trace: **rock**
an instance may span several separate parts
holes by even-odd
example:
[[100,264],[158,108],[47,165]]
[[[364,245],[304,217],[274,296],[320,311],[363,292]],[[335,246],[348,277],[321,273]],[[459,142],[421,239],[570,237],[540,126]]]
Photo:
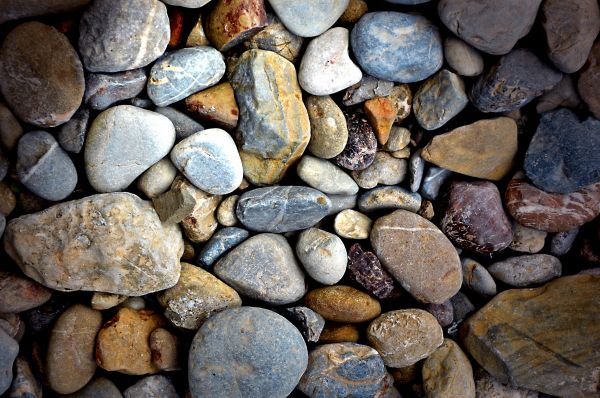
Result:
[[401,183],[405,178],[407,171],[407,162],[402,159],[397,159],[386,152],[376,152],[373,163],[365,169],[352,171],[351,176],[361,188],[368,189],[375,188],[378,184],[389,185],[396,185]]
[[409,161],[409,174],[410,188],[411,192],[415,193],[419,190],[424,174],[425,162],[421,156],[422,149],[420,149],[413,153]]
[[129,297],[118,307],[121,308],[128,308],[132,310],[137,311],[142,310],[146,308],[146,304],[145,300],[141,297]]
[[[460,323],[475,311],[476,308],[467,296],[461,292],[459,292],[449,300],[453,308],[453,320],[455,325],[458,325]],[[448,331],[451,333],[451,330]],[[453,331],[456,332],[456,330]]]
[[0,214],[6,216],[10,215],[15,208],[17,203],[17,200],[10,186],[4,182],[0,181]]
[[97,110],[104,110],[117,102],[135,97],[140,94],[146,84],[146,74],[143,68],[110,74],[106,74],[92,73],[87,76],[84,97],[84,102],[91,108]]
[[597,93],[600,86],[600,41],[596,41],[590,53],[586,64],[581,71],[577,86],[578,92],[592,114],[598,119],[600,119],[600,98]]
[[98,311],[86,307],[80,304],[76,304],[68,309],[59,317],[54,326],[48,344],[48,350],[46,358],[46,374],[51,388],[61,394],[69,394],[81,389],[91,380],[96,370],[96,363],[94,357],[95,342],[96,336],[102,325],[102,314]]
[[560,107],[566,107],[571,109],[575,109],[582,103],[572,78],[570,75],[565,75],[558,84],[538,98],[536,106],[536,112],[540,114],[554,110]]
[[43,393],[41,384],[34,375],[29,364],[25,358],[18,356],[14,363],[14,377],[7,396],[11,398],[41,398]]
[[406,147],[398,151],[394,151],[390,153],[392,156],[398,159],[409,159],[411,154],[411,151],[409,147]]
[[404,209],[413,212],[417,212],[421,205],[421,196],[417,193],[412,193],[402,187],[396,186],[385,186],[369,190],[359,197],[358,202],[358,208],[364,212],[370,212],[379,210],[400,209]]
[[477,50],[458,38],[450,36],[445,39],[444,44],[444,54],[447,64],[460,75],[469,77],[480,75],[484,69],[484,62],[482,57]]
[[4,215],[0,214],[0,236],[1,238],[3,234],[5,229],[6,223],[6,219]]
[[390,94],[388,98],[394,102],[394,107],[399,110],[396,116],[395,123],[400,124],[411,114],[412,106],[412,101],[413,99],[411,90],[409,84],[401,84],[393,87]]
[[226,129],[233,129],[237,126],[239,111],[235,98],[233,88],[229,82],[225,82],[196,93],[185,99],[186,110],[196,118],[216,123]]
[[333,100],[328,96],[309,96],[306,101],[306,105],[310,121],[311,135],[310,141],[307,148],[312,154],[320,158],[329,159],[339,155],[344,149],[348,140],[348,129],[344,115],[341,110]]
[[30,279],[8,272],[0,271],[0,313],[17,313],[29,310],[40,306],[46,302],[51,298],[52,294],[50,290]]
[[238,125],[238,142],[240,146],[240,154],[244,168],[244,175],[250,182],[256,185],[274,184],[281,179],[291,164],[302,155],[310,138],[310,126],[307,111],[301,99],[301,92],[297,82],[295,69],[292,63],[272,52],[263,50],[248,50],[242,54],[233,71],[231,81],[240,111],[240,117]]
[[440,304],[427,304],[425,308],[428,312],[434,316],[440,325],[440,326],[445,327],[449,326],[453,323],[454,317],[454,309],[450,300],[448,300]]
[[190,330],[197,330],[204,322],[208,318],[216,313],[229,308],[241,306],[241,300],[237,292],[211,274],[198,267],[183,262],[180,279],[175,286],[159,293],[156,298],[165,310],[165,315],[175,326]]
[[486,268],[474,260],[469,258],[463,258],[461,262],[463,274],[463,284],[473,291],[484,297],[492,297],[497,294],[496,283]]
[[306,91],[314,95],[328,95],[338,92],[359,82],[362,78],[362,73],[359,67],[355,65],[349,56],[348,48],[349,42],[349,31],[341,26],[329,30],[310,42],[305,51],[299,68],[298,77],[300,86]]
[[577,236],[578,236],[579,228],[575,228],[575,229],[568,231],[556,233],[552,238],[550,242],[550,254],[556,256],[560,256],[564,255],[569,252],[573,245]]
[[181,369],[178,359],[178,353],[179,343],[176,337],[166,329],[158,328],[153,330],[149,337],[149,344],[151,351],[153,364],[162,371],[172,371]]
[[8,172],[10,166],[10,162],[7,155],[4,152],[0,146],[0,181],[2,181],[6,176]]
[[538,398],[538,393],[533,391],[512,387],[499,382],[492,377],[484,370],[480,368],[475,374],[476,396],[478,398],[490,397],[493,398]]
[[202,20],[204,15],[200,14],[197,19],[188,36],[184,47],[191,47],[211,45],[207,38],[204,30]]
[[505,260],[497,262],[488,267],[490,274],[500,281],[515,287],[524,287],[544,283],[561,275],[562,269],[560,260],[553,256],[545,254],[536,254],[532,255],[526,255],[510,257]]
[[206,30],[206,34],[211,43],[219,50],[223,52],[227,51],[241,43],[267,25],[267,17],[264,5],[262,0],[217,0],[214,7],[208,16],[205,26]]
[[325,321],[323,317],[314,311],[307,307],[301,306],[296,306],[285,309],[284,316],[297,327],[304,337],[307,342],[318,342],[322,330],[325,324]]
[[[28,311],[21,314],[24,323],[23,327],[27,327],[28,332],[30,332],[32,336],[39,336],[50,331],[53,323],[69,305],[65,300],[55,296],[50,300],[41,306]],[[40,361],[43,361],[44,353],[39,352]],[[10,322],[14,324],[18,322]]]
[[284,397],[292,392],[307,367],[308,355],[305,343],[299,331],[283,317],[266,309],[251,307],[244,307],[227,310],[212,317],[198,331],[192,343],[189,358],[189,384],[192,397],[221,397],[270,396]]
[[353,195],[357,193],[359,188],[352,178],[346,174],[343,170],[326,160],[313,157],[308,155],[304,155],[298,164],[297,169],[298,176],[306,183],[310,186],[327,194],[342,195]]
[[504,56],[500,60],[478,79],[471,89],[470,96],[471,101],[476,108],[483,112],[509,112],[521,108],[559,83],[562,78],[562,74],[543,63],[539,58],[527,49],[517,49]]
[[76,111],[69,121],[62,125],[59,130],[57,139],[63,149],[69,152],[76,153],[76,154],[80,153],[83,148],[87,131],[90,112],[87,108],[82,107]]
[[365,252],[357,242],[349,248],[348,254],[348,273],[350,278],[361,286],[371,294],[379,299],[384,299],[392,297],[397,292],[392,278],[387,271],[383,269],[378,258],[370,251]]
[[385,97],[391,95],[394,88],[395,87],[393,82],[385,80],[381,80],[369,75],[364,75],[361,81],[347,89],[343,98],[343,104],[347,106],[355,105],[370,99],[377,97]]
[[0,48],[0,71],[4,77],[0,82],[0,92],[17,117],[27,123],[43,128],[54,127],[67,122],[79,107],[84,91],[85,84],[82,65],[76,52],[69,42],[68,38],[53,27],[37,22],[27,22],[19,25],[7,34]]
[[370,235],[371,243],[375,253],[386,269],[411,295],[421,302],[441,304],[454,295],[460,288],[462,280],[461,264],[456,251],[446,236],[433,224],[427,220],[415,214],[405,210],[397,210],[376,220]]
[[173,286],[179,277],[179,259],[183,251],[183,242],[177,225],[163,225],[150,204],[129,193],[114,193],[93,196],[56,205],[42,212],[23,216],[14,219],[8,224],[4,241],[5,250],[26,275],[48,287],[59,291],[87,290],[129,295],[142,295]]
[[123,295],[118,295],[114,294],[94,292],[92,296],[91,301],[91,305],[92,309],[97,310],[104,310],[112,308],[126,301],[130,297]]
[[220,224],[227,227],[231,227],[235,226],[238,222],[237,216],[235,215],[235,211],[239,197],[239,195],[231,195],[224,199],[219,206],[217,210],[217,219]]
[[520,177],[516,177],[509,182],[505,194],[505,204],[510,215],[521,225],[538,230],[549,232],[565,232],[579,227],[597,217],[600,213],[600,183],[589,185],[576,192],[569,194],[557,194],[547,193],[533,186]]
[[516,124],[512,119],[504,117],[493,119],[481,120],[472,124],[457,128],[447,133],[435,136],[430,143],[423,148],[421,156],[427,161],[449,170],[474,177],[489,179],[496,181],[502,179],[511,170],[518,148],[517,137],[518,133]]
[[359,338],[359,332],[358,327],[354,324],[340,324],[331,322],[327,322],[323,330],[319,339],[319,343],[323,344],[332,343],[340,343],[349,342],[354,343],[358,342]]
[[405,148],[410,144],[411,138],[411,131],[404,127],[395,126],[394,125],[390,131],[390,135],[387,142],[383,146],[384,151],[392,152],[399,151]]
[[431,355],[443,342],[443,332],[437,321],[432,315],[425,311],[417,309],[406,309],[386,312],[371,322],[367,330],[367,339],[370,345],[379,352],[386,366],[398,368],[411,365]]
[[[321,35],[335,23],[343,13],[348,5],[349,0],[320,0],[316,2],[306,3],[300,3],[290,0],[268,0],[276,14],[288,30],[297,35],[303,37],[312,37]],[[310,23],[305,22],[310,21]]]
[[84,388],[73,394],[70,394],[64,397],[73,398],[122,398],[121,392],[118,389],[113,382],[103,377],[97,377],[87,384]]
[[169,158],[163,158],[148,169],[141,175],[137,182],[137,188],[145,194],[149,199],[153,199],[166,192],[173,182],[177,174],[177,170]]
[[545,2],[541,8],[542,22],[546,36],[547,54],[556,67],[565,73],[572,73],[578,71],[585,63],[596,37],[600,31],[600,9],[598,3],[592,0],[576,1],[559,1],[553,0]]
[[17,174],[20,181],[26,188],[42,198],[53,201],[63,200],[73,192],[77,183],[77,171],[71,159],[60,147],[54,136],[44,131],[33,131],[24,135],[19,142],[17,156]]
[[368,321],[378,316],[381,312],[381,307],[378,301],[367,294],[349,286],[339,285],[335,285],[312,290],[305,296],[304,301],[305,305],[321,315],[328,321],[351,323],[359,323]]
[[215,264],[214,273],[225,282],[241,294],[254,299],[276,305],[287,304],[297,301],[305,294],[306,290],[303,272],[295,258],[292,249],[287,241],[283,236],[274,234],[258,234],[246,240],[237,246],[224,257]]
[[210,2],[210,0],[163,0],[164,3],[175,6],[189,8],[199,8]]
[[354,24],[368,11],[368,7],[367,3],[363,0],[350,0],[349,3],[344,12],[340,17],[338,21],[343,23]]
[[175,128],[176,136],[176,141],[180,141],[200,131],[204,130],[203,126],[192,119],[185,114],[171,107],[156,107],[155,112],[167,117],[173,124]]
[[526,388],[557,396],[593,396],[597,391],[597,377],[598,357],[593,347],[598,338],[597,318],[600,307],[597,293],[600,286],[600,277],[591,275],[576,275],[557,279],[542,287],[534,289],[513,289],[501,293],[463,324],[461,331],[462,342],[471,356],[501,383],[509,383],[516,387]]
[[2,394],[9,389],[13,376],[13,363],[17,356],[19,349],[18,343],[12,338],[0,327],[0,394]]
[[240,222],[249,229],[254,231],[273,232],[280,233],[305,229],[314,225],[327,215],[331,205],[330,201],[326,196],[316,189],[300,186],[275,186],[253,189],[242,194],[238,200],[236,214]]
[[515,251],[527,253],[536,253],[542,250],[545,244],[545,240],[547,235],[546,231],[539,231],[531,228],[525,227],[513,221],[512,223],[513,235],[513,240],[509,248]]
[[12,338],[16,341],[20,342],[24,336],[25,332],[25,323],[18,314],[10,314],[4,313],[0,315],[0,327]]
[[591,118],[579,123],[579,118],[569,110],[561,109],[556,111],[545,113],[542,117],[525,155],[524,168],[528,178],[539,188],[547,192],[564,193],[571,193],[591,184],[600,182],[600,154],[594,150],[600,143],[600,121]]
[[334,159],[337,164],[349,170],[363,170],[373,163],[377,149],[377,140],[370,124],[363,117],[356,113],[350,113],[346,112],[345,115],[347,123],[348,133],[348,141],[343,151],[338,155]]
[[155,0],[128,0],[124,1],[111,0],[99,2],[93,2],[82,15],[79,27],[79,49],[86,69],[91,72],[117,72],[139,68],[148,65],[164,53],[170,38],[170,29],[166,6],[162,2]]
[[301,52],[303,42],[303,38],[294,34],[286,29],[283,23],[273,14],[267,13],[267,24],[264,28],[244,42],[245,49],[261,49],[274,52],[290,61],[294,63],[297,59]]
[[451,184],[445,200],[447,204],[440,223],[441,230],[458,246],[466,250],[486,254],[502,250],[508,247],[513,239],[512,226],[504,211],[501,198],[498,189],[493,183],[485,181],[464,182],[456,181]]
[[6,150],[10,150],[14,149],[23,133],[23,129],[19,122],[8,107],[4,103],[0,101],[0,141]]
[[316,281],[325,285],[333,285],[340,281],[345,274],[347,262],[346,250],[342,241],[338,236],[316,228],[310,228],[300,233],[296,246],[296,255],[309,275]]
[[335,233],[344,238],[351,239],[368,239],[371,230],[372,220],[364,214],[351,209],[347,209],[340,212],[335,218],[334,223]]
[[395,101],[387,97],[376,97],[366,101],[364,104],[364,110],[369,122],[373,127],[376,136],[378,141],[381,145],[385,145],[388,141],[391,129],[398,113],[398,109],[396,106]]
[[464,88],[464,84],[459,76],[445,69],[443,69],[424,82],[419,88],[413,99],[413,109],[417,120],[420,125],[427,130],[434,130],[440,128],[464,109],[469,102]]
[[328,215],[332,215],[337,214],[342,211],[347,209],[351,209],[356,207],[357,195],[327,195],[331,201],[332,205]]
[[458,345],[452,340],[448,339],[444,339],[444,343],[433,352],[423,363],[422,373],[423,379],[423,386],[427,396],[436,397],[455,397],[476,398],[476,393],[475,384],[472,367],[467,357]]
[[408,5],[413,5],[425,3],[431,1],[429,0],[384,0],[390,3]]
[[87,177],[93,188],[99,192],[112,192],[124,190],[141,174],[169,153],[175,140],[175,129],[169,119],[162,115],[149,111],[128,105],[119,105],[106,110],[96,117],[89,130],[85,146],[84,158]]
[[475,0],[441,0],[438,5],[438,12],[441,20],[452,32],[471,45],[487,53],[495,55],[502,55],[510,52],[519,39],[527,35],[534,23],[541,0],[534,0],[526,3],[516,0],[512,0],[501,3],[487,0],[483,2]]
[[17,0],[8,0],[3,3],[3,7],[0,13],[0,25],[8,21],[32,17],[73,12],[78,10],[88,4],[91,0],[46,0],[38,1],[34,4]]
[[174,386],[164,375],[156,375],[154,376],[148,376],[143,378],[133,385],[126,389],[123,393],[123,398],[141,398],[150,397],[173,398],[179,398]]

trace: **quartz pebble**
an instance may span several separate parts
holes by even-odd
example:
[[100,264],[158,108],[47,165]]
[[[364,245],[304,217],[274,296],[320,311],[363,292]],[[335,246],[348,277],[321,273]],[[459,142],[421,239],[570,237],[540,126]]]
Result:
[[415,213],[420,209],[421,203],[421,196],[417,193],[413,193],[399,186],[385,186],[369,190],[359,197],[358,202],[358,208],[364,212],[370,212],[379,210],[400,209],[404,209]]
[[306,105],[310,121],[311,135],[307,150],[319,158],[328,159],[332,158],[340,154],[344,149],[348,140],[348,129],[344,115],[336,103],[328,96],[309,96],[306,101]]
[[349,286],[341,285],[335,285],[322,288],[315,289],[309,292],[304,299],[304,304],[322,316],[328,321],[351,323],[359,323],[368,321],[378,316],[381,312],[381,307],[379,302],[367,294]]
[[142,91],[146,84],[146,74],[143,68],[111,74],[105,74],[93,73],[88,75],[86,79],[86,89],[84,95],[84,101],[91,109],[100,110],[104,110],[117,102],[135,97]]
[[536,254],[532,255],[526,255],[511,257],[505,260],[495,263],[488,267],[488,270],[492,276],[501,281],[515,287],[527,287],[532,285],[544,283],[561,275],[562,267],[560,260],[550,255],[544,254]]
[[349,239],[368,239],[371,230],[372,220],[364,214],[351,209],[342,210],[335,218],[334,225],[335,232],[341,237]]
[[340,281],[346,271],[347,259],[345,246],[342,241],[337,235],[315,228],[311,228],[304,231],[299,235],[295,250],[298,257],[304,268],[311,277],[318,282],[327,285],[332,285]]
[[199,254],[198,259],[198,264],[206,268],[209,268],[221,257],[228,251],[242,242],[249,237],[249,232],[241,228],[229,227],[217,231],[205,245]]
[[458,38],[454,37],[447,37],[444,42],[444,54],[447,64],[460,75],[465,76],[476,76],[482,73],[484,69],[484,62],[482,57],[477,50]]
[[350,279],[361,285],[367,291],[379,299],[384,299],[392,297],[397,291],[394,285],[394,281],[387,271],[383,269],[379,260],[373,252],[365,251],[361,248],[360,244],[356,243],[349,248],[348,255],[348,272]]
[[[275,12],[287,29],[298,36],[307,37],[319,36],[332,26],[343,13],[348,5],[349,0],[323,0],[313,1],[309,3],[305,2],[301,3],[293,0],[268,0]],[[310,23],[305,22],[310,21]]]
[[304,155],[298,164],[297,171],[298,176],[308,185],[326,194],[341,195],[353,195],[357,193],[359,188],[352,178],[341,169],[328,161],[307,155]]

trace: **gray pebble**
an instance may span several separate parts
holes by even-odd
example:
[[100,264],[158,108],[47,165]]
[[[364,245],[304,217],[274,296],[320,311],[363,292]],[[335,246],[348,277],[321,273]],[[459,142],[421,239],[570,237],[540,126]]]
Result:
[[143,68],[110,74],[89,74],[86,80],[86,87],[84,95],[84,102],[91,108],[97,110],[105,110],[113,104],[117,102],[135,97],[143,90],[146,83],[146,75]]
[[532,255],[527,255],[511,257],[505,260],[495,263],[488,267],[488,270],[493,277],[507,284],[517,287],[526,287],[531,285],[544,283],[561,275],[562,271],[562,266],[560,260],[553,256],[545,254],[534,254]]
[[421,155],[421,148],[412,155],[409,161],[409,166],[410,190],[413,192],[417,192],[419,189],[424,176],[425,162],[420,155]]
[[454,310],[451,302],[452,301],[448,300],[440,304],[427,304],[425,309],[435,317],[440,325],[440,326],[445,327],[451,325],[454,319]]
[[484,297],[492,297],[496,295],[497,291],[496,284],[493,278],[486,268],[474,260],[468,258],[464,258],[461,260],[463,275],[463,284],[472,290]]
[[179,398],[179,397],[172,383],[165,376],[159,375],[154,375],[145,377],[130,387],[126,389],[123,393],[124,398]]
[[579,230],[578,228],[572,230],[564,232],[557,233],[552,237],[550,245],[550,253],[555,256],[561,256],[569,252],[573,245],[578,234]]
[[347,209],[351,209],[355,207],[357,202],[358,195],[327,195],[331,202],[331,207],[327,215],[333,215]]
[[386,186],[372,189],[360,196],[358,200],[358,208],[364,212],[369,212],[378,210],[401,209],[407,210],[416,213],[419,209],[421,205],[421,196],[417,193],[410,192],[404,188],[396,186]]
[[300,2],[293,0],[269,0],[270,4],[281,21],[291,32],[299,36],[306,37],[310,37],[319,36],[333,25],[343,13],[348,5],[349,0],[314,0],[310,2]]
[[76,11],[90,3],[91,0],[38,0],[32,2],[17,0],[4,0],[0,12],[0,24],[13,20],[55,14],[62,14]]
[[199,8],[210,2],[210,0],[162,0],[164,3],[175,6],[189,8]]
[[359,188],[352,178],[341,169],[332,163],[326,160],[307,155],[304,155],[298,164],[297,169],[297,173],[300,178],[310,186],[327,194],[342,195],[353,195],[357,193]]
[[344,105],[349,106],[355,105],[376,97],[385,97],[391,94],[395,84],[391,81],[378,79],[369,75],[364,75],[361,81],[355,84],[346,90],[342,101]]
[[453,319],[454,323],[460,323],[476,310],[475,306],[471,302],[468,297],[461,292],[458,293],[450,299],[453,309]]
[[4,215],[0,213],[0,236],[1,238],[3,234],[6,226],[6,219]]
[[4,330],[0,328],[0,395],[4,393],[10,386],[13,378],[13,363],[17,356],[19,350],[19,346],[17,342],[7,334]]
[[58,131],[58,141],[64,150],[73,153],[80,153],[83,148],[87,131],[88,124],[90,113],[89,108],[81,107],[73,116],[69,121],[61,126]]
[[130,100],[130,104],[139,108],[151,110],[154,106],[153,102],[147,98],[135,97]]
[[209,268],[220,258],[231,249],[238,245],[249,237],[249,232],[241,228],[233,227],[228,227],[217,231],[205,245],[200,252],[197,261],[199,265],[205,268]]
[[306,341],[315,343],[319,341],[320,335],[325,325],[325,319],[319,314],[307,307],[301,306],[286,308],[283,315],[299,329]]
[[422,183],[421,191],[420,192],[424,199],[432,200],[432,201],[436,200],[439,193],[441,187],[444,183],[453,173],[449,170],[445,169],[435,166],[430,165],[425,173]]
[[408,146],[410,142],[411,138],[411,131],[404,127],[392,126],[388,140],[383,147],[385,151],[394,152],[402,150]]
[[365,169],[352,171],[352,177],[361,188],[370,189],[375,187],[380,184],[387,185],[396,185],[402,182],[405,178],[407,170],[407,162],[403,159],[397,159],[388,153],[386,152],[377,152],[374,161]]
[[296,253],[298,258],[309,275],[318,282],[327,285],[332,285],[340,281],[346,272],[347,258],[346,249],[343,242],[337,235],[315,228],[310,228],[300,233],[296,246]]
[[155,112],[159,113],[167,117],[173,124],[175,128],[176,132],[176,141],[179,141],[190,136],[195,133],[202,131],[204,128],[201,124],[197,122],[185,114],[171,107],[156,107]]
[[166,192],[170,187],[177,175],[177,169],[172,163],[169,158],[163,158],[152,166],[141,175],[137,182],[137,188],[145,194],[150,200]]
[[444,42],[444,54],[448,65],[460,75],[465,76],[476,76],[482,73],[484,68],[484,62],[482,56],[477,50],[458,38],[454,37],[447,37]]

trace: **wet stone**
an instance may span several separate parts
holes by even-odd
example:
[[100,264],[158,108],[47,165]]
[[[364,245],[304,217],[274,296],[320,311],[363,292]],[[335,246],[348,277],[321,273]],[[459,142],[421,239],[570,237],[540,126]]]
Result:
[[364,289],[379,299],[384,299],[392,297],[398,292],[394,285],[394,281],[387,271],[382,267],[380,261],[374,253],[367,251],[366,252],[361,248],[360,244],[356,243],[349,248],[348,255],[348,272],[350,279],[361,285]]
[[359,197],[358,202],[358,208],[364,212],[370,212],[379,210],[402,209],[416,213],[420,209],[421,203],[421,198],[419,194],[411,192],[399,186],[385,186],[369,190]]
[[346,118],[348,131],[348,141],[343,151],[334,158],[337,164],[349,170],[363,170],[373,163],[377,149],[377,140],[372,128],[366,119],[357,113],[349,113],[344,113]]
[[283,315],[299,329],[307,342],[318,342],[322,331],[325,325],[325,319],[319,314],[307,307],[299,306],[295,307],[286,308]]
[[67,151],[73,153],[80,153],[83,148],[87,131],[90,112],[87,108],[82,107],[77,111],[75,113],[69,121],[60,127],[57,138],[62,148]]
[[512,286],[519,287],[527,287],[533,285],[544,283],[561,275],[562,267],[560,260],[553,256],[545,254],[535,254],[533,255],[526,255],[511,257],[505,260],[495,263],[488,267],[488,270],[492,276],[501,281]]
[[91,109],[100,110],[104,110],[117,102],[135,97],[143,90],[146,84],[146,74],[143,68],[128,71],[110,74],[105,74],[93,73],[88,75],[86,79],[86,89],[84,95],[84,101]]

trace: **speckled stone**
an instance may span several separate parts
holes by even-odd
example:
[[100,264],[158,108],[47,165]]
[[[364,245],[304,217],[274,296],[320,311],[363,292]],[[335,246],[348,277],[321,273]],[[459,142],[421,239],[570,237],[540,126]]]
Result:
[[304,304],[324,317],[327,321],[331,321],[349,323],[359,323],[368,321],[378,316],[381,312],[381,307],[379,302],[375,299],[367,294],[352,287],[343,285],[335,285],[312,290],[304,297]]
[[236,46],[241,43],[253,34],[259,31],[267,25],[267,17],[263,0],[216,0],[204,26],[206,34],[210,42],[219,50],[224,52]]
[[176,177],[177,173],[177,169],[168,158],[163,158],[152,166],[141,175],[137,182],[137,188],[147,196],[150,199],[156,198],[168,190]]
[[190,136],[195,133],[204,130],[203,126],[185,114],[171,107],[156,107],[155,112],[167,117],[173,124],[175,128],[176,134],[176,141],[179,141]]
[[482,73],[484,69],[484,63],[483,58],[477,50],[458,38],[450,36],[445,39],[444,44],[444,54],[447,64],[460,75],[465,76],[476,76]]
[[387,271],[383,269],[377,256],[371,252],[363,250],[360,244],[356,243],[349,248],[348,255],[348,274],[351,279],[362,286],[367,291],[379,299],[383,299],[390,298],[395,292],[394,281]]
[[423,381],[423,386],[427,396],[434,397],[453,397],[476,398],[476,393],[475,384],[472,367],[468,358],[456,342],[450,339],[444,339],[444,343],[433,352],[423,363],[422,373]]
[[473,259],[467,258],[463,258],[461,262],[463,273],[463,285],[464,285],[473,291],[484,297],[494,297],[497,293],[496,283],[487,269]]
[[390,131],[390,135],[385,145],[382,146],[385,151],[392,152],[399,151],[405,148],[410,144],[411,138],[411,131],[404,127],[395,126],[394,125]]
[[132,98],[140,94],[146,84],[146,74],[143,68],[110,74],[91,73],[87,76],[84,97],[84,101],[91,109],[100,110],[105,110],[113,104],[120,101]]
[[501,281],[512,286],[519,287],[526,287],[547,282],[552,279],[559,277],[562,271],[562,266],[560,260],[553,256],[545,254],[536,254],[532,255],[526,255],[510,257],[505,260],[497,262],[488,267],[488,270],[492,276]]
[[306,37],[310,37],[319,36],[333,25],[343,13],[348,5],[349,0],[319,0],[308,3],[302,3],[292,0],[269,0],[269,2],[284,25],[293,33],[299,36]]
[[341,169],[328,161],[307,155],[304,155],[298,164],[297,171],[298,176],[308,185],[326,194],[343,195],[353,195],[357,193],[359,188],[352,178]]
[[311,135],[309,143],[307,148],[310,153],[320,158],[329,159],[339,155],[344,149],[348,140],[348,129],[345,117],[338,105],[328,96],[309,96],[306,101],[306,105],[310,121]]
[[124,398],[144,398],[148,397],[175,398],[179,398],[174,386],[169,379],[162,375],[146,376],[133,385],[124,390],[123,395]]
[[345,246],[342,241],[337,235],[315,228],[310,228],[300,233],[296,246],[296,253],[298,258],[309,275],[316,281],[325,285],[332,285],[340,281],[346,271],[347,259]]
[[352,171],[351,176],[361,188],[370,189],[375,187],[380,184],[385,185],[395,185],[399,184],[404,180],[407,173],[407,162],[403,159],[397,159],[386,152],[376,152],[373,163],[365,169]]
[[76,153],[80,153],[83,148],[87,131],[90,113],[88,109],[82,106],[79,110],[77,110],[70,120],[64,124],[59,129],[57,139],[63,149],[69,152]]
[[0,394],[3,394],[10,387],[13,376],[13,363],[17,356],[19,349],[18,343],[12,338],[0,327]]
[[264,28],[244,42],[245,49],[261,49],[274,52],[282,56],[291,62],[295,62],[301,53],[302,45],[304,41],[302,37],[298,36],[286,29],[283,23],[273,14],[267,13],[267,24]]
[[345,115],[347,123],[348,133],[348,141],[343,151],[338,155],[334,159],[337,164],[349,170],[361,170],[366,168],[373,163],[377,149],[377,140],[372,127],[362,115],[355,113],[346,112]]
[[527,253],[536,253],[542,250],[545,244],[545,240],[547,235],[547,232],[534,229],[523,226],[513,220],[512,224],[513,234],[513,240],[509,248],[515,251]]
[[385,186],[372,189],[367,191],[358,198],[358,208],[364,212],[370,212],[379,210],[402,209],[415,213],[420,209],[421,203],[421,198],[419,194],[411,192],[399,186]]
[[440,304],[428,304],[424,307],[428,312],[434,316],[440,325],[440,326],[445,327],[449,326],[453,323],[454,317],[454,309],[450,300],[448,300]]
[[325,319],[319,314],[307,307],[301,306],[286,308],[283,315],[299,329],[307,342],[318,342],[321,333],[325,325]]
[[334,228],[336,233],[343,238],[360,240],[361,239],[367,239],[371,230],[372,220],[367,216],[357,211],[350,209],[345,209],[337,214],[334,221]]

